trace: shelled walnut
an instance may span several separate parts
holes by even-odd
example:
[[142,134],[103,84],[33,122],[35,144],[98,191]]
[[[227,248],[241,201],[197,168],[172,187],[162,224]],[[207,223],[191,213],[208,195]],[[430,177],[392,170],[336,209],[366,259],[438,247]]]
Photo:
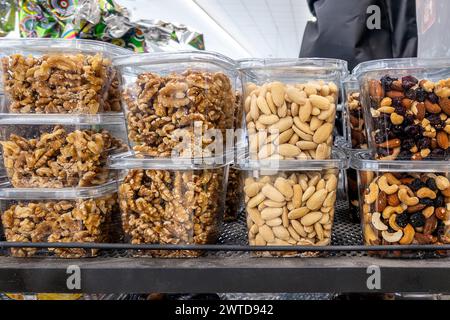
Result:
[[126,149],[125,145],[119,140],[115,138],[106,130],[97,131],[93,130],[75,130],[71,132],[68,128],[60,126],[45,127],[39,138],[28,139],[12,133],[7,141],[0,141],[3,148],[4,165],[11,183],[15,187],[45,187],[49,188],[78,186],[82,187],[102,184],[109,180],[110,172],[106,167],[107,155]]
[[[127,119],[129,138],[135,145],[134,150],[153,156],[162,157],[167,157],[171,155],[172,151],[178,147],[182,138],[190,141],[190,146],[180,151],[181,155],[191,157],[193,153],[192,146],[197,154],[204,156],[211,156],[210,151],[206,147],[215,140],[204,133],[211,129],[219,130],[225,142],[225,129],[231,129],[233,125],[234,96],[231,81],[224,73],[216,72],[216,73],[188,70],[180,74],[171,74],[165,77],[154,73],[143,73],[138,76],[136,82],[125,90],[123,95],[126,106],[128,110]],[[200,141],[193,135],[197,132],[201,133]]]
[[[8,206],[1,216],[6,240],[12,242],[81,242],[85,243],[94,242],[107,242],[109,238],[110,223],[117,206],[117,194],[112,194],[101,198],[91,199],[67,200],[58,201],[54,200],[42,201],[37,200],[20,202]],[[48,251],[52,252],[59,257],[66,258],[76,258],[97,255],[97,249],[67,248],[49,248]],[[11,255],[19,257],[29,257],[38,254],[38,248],[11,248]]]
[[104,110],[109,91],[110,79],[114,79],[115,75],[114,70],[111,66],[111,61],[99,54],[94,55],[74,54],[54,54],[44,55],[40,57],[25,56],[18,53],[2,58],[4,89],[11,102],[9,107],[11,112],[22,113],[80,113],[95,114],[102,111],[118,111],[116,102],[107,106],[110,110]]
[[[123,182],[119,187],[119,196],[123,227],[125,234],[132,244],[210,244],[215,242],[222,219],[221,215],[223,191],[223,169],[173,171],[155,170],[130,170]],[[201,252],[193,251],[153,251],[141,252],[146,255],[171,257],[198,256]]]

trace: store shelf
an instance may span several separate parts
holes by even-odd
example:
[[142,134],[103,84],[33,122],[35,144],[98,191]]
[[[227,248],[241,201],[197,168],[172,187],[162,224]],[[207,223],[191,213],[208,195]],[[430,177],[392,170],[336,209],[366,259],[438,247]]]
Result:
[[[100,257],[95,258],[71,260],[52,258],[33,258],[26,259],[7,257],[0,257],[0,292],[73,292],[96,293],[135,293],[156,292],[179,293],[234,292],[284,292],[288,293],[309,292],[450,292],[450,258],[414,259],[416,260],[371,258],[363,251],[330,251],[327,257],[313,258],[256,258],[251,252],[233,251],[210,251],[203,257],[192,259],[175,259],[133,258],[124,250],[104,250]],[[347,209],[341,200],[338,205],[332,244],[338,246],[356,246],[362,244],[358,224],[348,221]],[[243,215],[239,221],[225,225],[219,243],[226,245],[245,245],[245,228]],[[81,290],[68,290],[67,279],[72,275],[66,271],[71,266],[80,267],[81,279]],[[372,291],[367,285],[368,279],[372,274],[367,268],[379,267],[381,289]]]

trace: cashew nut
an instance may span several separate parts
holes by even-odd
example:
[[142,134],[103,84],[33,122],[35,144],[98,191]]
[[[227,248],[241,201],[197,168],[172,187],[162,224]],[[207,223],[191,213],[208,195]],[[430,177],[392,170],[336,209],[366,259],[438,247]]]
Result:
[[450,183],[448,179],[446,177],[442,176],[436,176],[435,181],[437,186],[439,190],[444,190],[450,187]]
[[403,230],[404,234],[399,243],[403,245],[406,245],[411,244],[414,239],[415,231],[412,225],[408,224]]
[[408,193],[408,187],[404,186],[401,186],[398,192],[398,197],[400,201],[408,206],[414,206],[418,204],[419,202],[419,198],[415,197],[411,197]]
[[393,233],[389,233],[388,231],[382,231],[382,235],[383,239],[390,243],[397,242],[401,239],[403,235],[403,231],[401,230],[399,230]]
[[389,185],[388,182],[386,175],[384,175],[380,177],[378,181],[378,185],[381,191],[382,191],[389,195],[394,193],[398,191],[399,186],[395,184]]
[[397,214],[392,214],[389,219],[389,224],[392,229],[396,231],[400,230],[401,228],[396,222]]
[[401,205],[399,206],[394,207],[390,206],[387,206],[383,211],[382,215],[384,219],[389,219],[390,217],[393,213],[397,213],[398,214],[403,213],[407,206],[405,205]]
[[382,231],[388,230],[388,226],[383,223],[380,219],[381,215],[379,212],[374,212],[371,219],[372,223],[377,230]]
[[369,186],[369,193],[365,195],[365,201],[367,204],[371,204],[373,203],[377,200],[379,192],[379,189],[376,183],[375,182],[371,182]]
[[422,187],[416,193],[419,198],[426,198],[435,199],[436,197],[436,193],[430,189],[426,187]]
[[391,185],[395,184],[396,185],[400,185],[402,184],[400,180],[399,180],[391,173],[385,173],[384,175],[387,179],[388,183]]

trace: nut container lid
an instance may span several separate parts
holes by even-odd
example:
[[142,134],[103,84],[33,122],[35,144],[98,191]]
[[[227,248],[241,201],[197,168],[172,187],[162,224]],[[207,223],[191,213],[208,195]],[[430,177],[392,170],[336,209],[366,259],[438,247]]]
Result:
[[351,154],[350,166],[355,169],[360,170],[391,172],[450,172],[450,161],[432,161],[434,160],[426,161],[400,160],[375,160],[375,159],[371,151],[365,150],[367,151],[359,151]]
[[145,169],[168,170],[192,170],[215,169],[224,167],[231,164],[233,161],[234,153],[231,152],[226,154],[214,157],[194,158],[160,158],[147,156],[133,151],[129,151],[127,152],[109,156],[108,161],[108,167],[112,169],[122,170],[123,169]]
[[238,160],[234,167],[234,168],[245,171],[252,170],[266,170],[289,171],[316,171],[326,169],[338,169],[340,170],[348,168],[348,160],[346,154],[342,151],[334,148],[330,159],[322,160],[256,160],[244,159]]
[[76,52],[93,54],[97,53],[101,53],[108,57],[112,57],[129,54],[133,56],[133,52],[125,48],[109,43],[92,40],[75,39],[71,40],[65,39],[52,39],[40,38],[27,39],[2,39],[0,42],[0,55],[16,53],[31,53],[35,52],[45,54],[53,52],[72,53]]
[[207,51],[179,51],[175,52],[159,52],[139,54],[139,55],[134,54],[117,57],[113,59],[113,65],[120,67],[136,67],[150,65],[160,65],[169,63],[173,64],[176,63],[181,63],[192,62],[212,64],[228,70],[235,70],[237,66],[235,61],[219,53]]
[[24,124],[31,125],[62,124],[60,125],[123,125],[125,121],[124,116],[121,112],[111,112],[109,113],[87,114],[39,114],[41,113],[27,114],[0,113],[0,125]]
[[347,61],[342,60],[338,59],[324,58],[287,58],[283,59],[273,58],[269,58],[267,59],[247,59],[237,60],[239,69],[244,70],[255,69],[274,68],[285,68],[303,70],[334,70],[341,71],[343,75],[348,75],[348,66]]
[[117,181],[112,181],[102,185],[90,187],[79,187],[57,188],[13,188],[9,182],[0,184],[0,199],[5,200],[35,200],[39,199],[50,200],[54,199],[59,200],[70,200],[94,198],[98,198],[116,192],[118,188]]

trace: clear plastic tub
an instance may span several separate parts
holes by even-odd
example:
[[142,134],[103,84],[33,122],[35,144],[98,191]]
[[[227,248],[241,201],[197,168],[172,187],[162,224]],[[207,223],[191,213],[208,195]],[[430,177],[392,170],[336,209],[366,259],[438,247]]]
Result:
[[[118,213],[117,202],[117,182],[115,181],[101,186],[84,188],[59,188],[55,189],[49,188],[42,189],[32,188],[13,188],[8,184],[0,185],[0,208],[3,228],[6,241],[11,242],[80,242],[84,243],[103,242],[109,242],[113,226],[111,225],[114,220],[113,215]],[[92,249],[58,248],[39,249],[35,248],[12,248],[8,251],[12,256],[21,257],[27,257],[43,255],[52,255],[63,258],[75,258],[95,256],[98,250]]]
[[360,84],[362,101],[364,108],[365,123],[370,134],[368,139],[370,149],[375,153],[378,159],[387,160],[395,159],[404,160],[443,160],[449,158],[450,110],[450,59],[421,59],[409,58],[405,59],[379,60],[362,63],[353,70],[353,74],[357,77]]
[[129,50],[110,44],[102,42],[87,40],[37,39],[5,39],[0,42],[0,57],[2,64],[2,88],[7,98],[6,103],[2,105],[0,111],[4,113],[53,113],[64,114],[68,113],[93,114],[112,111],[121,112],[119,84],[116,69],[112,67],[111,59],[116,56],[131,54]]
[[[122,180],[119,184],[119,197],[123,228],[126,240],[133,244],[168,244],[177,245],[188,244],[192,245],[215,244],[218,236],[223,218],[228,169],[228,165],[216,166],[198,165],[176,165],[171,162],[167,163],[143,157],[137,158],[135,154],[131,153],[110,157],[110,167],[121,171]],[[136,254],[157,257],[198,257],[202,251],[192,250],[179,250],[175,251],[167,250],[145,250],[132,252]]]
[[127,151],[126,136],[123,116],[111,114],[107,115],[87,115],[83,116],[67,115],[24,115],[19,117],[12,115],[0,115],[0,142],[3,152],[3,163],[10,181],[14,187],[42,187],[49,188],[72,187],[84,187],[102,184],[115,177],[115,173],[107,168],[106,164],[108,155]]
[[[342,151],[334,150],[332,159],[303,161],[291,160],[281,160],[277,167],[268,165],[261,161],[250,160],[238,165],[245,175],[244,188],[249,244],[261,246],[303,246],[325,246],[331,244],[331,238],[334,215],[334,209],[338,185],[339,170],[345,169],[347,165],[346,158]],[[318,252],[268,252],[260,252],[264,256],[317,256]]]
[[123,76],[123,103],[126,113],[129,140],[134,150],[153,157],[193,157],[197,158],[214,156],[222,154],[227,147],[233,145],[226,133],[226,129],[233,129],[234,117],[235,90],[242,91],[237,85],[238,73],[234,61],[216,53],[187,51],[183,52],[144,54],[114,59],[114,65],[118,67]]
[[287,59],[247,60],[241,61],[240,66],[243,76],[244,98],[244,115],[239,127],[246,131],[247,138],[244,155],[253,160],[261,160],[269,158],[286,159],[328,159],[331,154],[335,121],[337,99],[339,95],[341,78],[347,74],[347,65],[346,61],[331,59]]
[[[423,162],[399,160],[373,160],[373,156],[366,152],[358,152],[353,155],[351,162],[353,168],[357,170],[360,199],[361,221],[365,245],[407,245],[414,244],[425,245],[450,243],[450,184],[449,180],[450,164],[445,161],[437,161]],[[395,251],[372,253],[388,257],[414,257],[421,256],[425,252]],[[444,251],[438,251],[437,255],[449,255]]]

